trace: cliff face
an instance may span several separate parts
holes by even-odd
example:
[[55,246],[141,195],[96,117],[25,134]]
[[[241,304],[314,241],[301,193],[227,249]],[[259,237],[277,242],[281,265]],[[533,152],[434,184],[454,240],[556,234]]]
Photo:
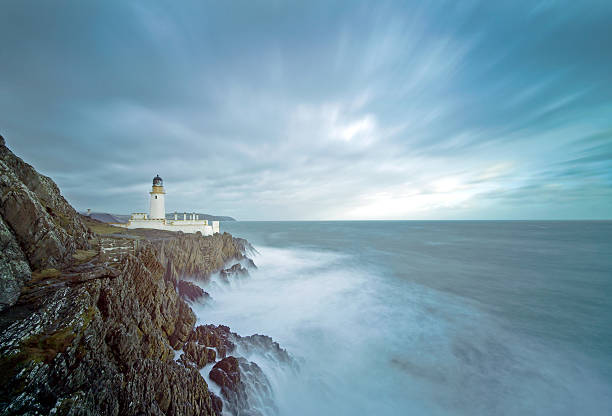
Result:
[[4,138],[0,137],[0,244],[9,251],[0,256],[0,285],[9,290],[0,294],[0,310],[16,302],[15,294],[29,278],[29,272],[22,263],[25,256],[31,269],[60,268],[69,263],[77,249],[88,250],[90,233],[74,210],[61,195],[57,186],[51,179],[38,173],[29,165],[16,156],[6,147]]
[[[234,350],[235,343],[268,348],[276,354],[287,354],[279,346],[264,336],[240,337],[225,327],[194,326],[196,319],[190,307],[178,294],[179,281],[184,277],[205,279],[232,259],[244,260],[249,244],[228,234],[208,236],[167,233],[150,238],[139,236],[100,236],[92,233],[61,195],[54,183],[12,154],[1,141],[0,150],[0,266],[3,310],[0,314],[0,414],[113,415],[220,415],[223,402],[211,392],[199,371],[206,362],[216,362]],[[249,405],[242,387],[223,390],[233,409]],[[186,351],[179,358],[176,350]],[[251,368],[254,363],[241,363]]]
[[[70,269],[55,277],[43,280],[26,290],[15,307],[6,312],[26,316],[10,323],[0,337],[2,386],[0,390],[0,408],[7,414],[36,411],[46,415],[53,409],[59,414],[152,414],[213,415],[212,400],[205,381],[195,369],[183,366],[174,361],[173,347],[182,346],[192,332],[196,318],[190,308],[177,294],[172,283],[162,277],[165,272],[151,244],[144,244],[133,254],[128,254],[122,262],[120,270],[109,268],[107,272],[86,281],[70,281],[75,274]],[[80,266],[79,277],[99,267],[94,261]]]
[[232,237],[228,232],[221,235],[216,235],[211,238],[203,238],[198,234],[184,234],[181,238],[167,239],[162,239],[152,242],[158,251],[161,262],[168,267],[169,279],[176,282],[182,277],[187,277],[198,280],[206,280],[213,271],[219,270],[230,260],[239,260],[246,259],[245,253],[252,249],[250,245],[246,240]]
[[30,269],[25,256],[11,231],[2,218],[0,216],[0,311],[14,304],[20,295],[21,289],[25,283],[31,277]]

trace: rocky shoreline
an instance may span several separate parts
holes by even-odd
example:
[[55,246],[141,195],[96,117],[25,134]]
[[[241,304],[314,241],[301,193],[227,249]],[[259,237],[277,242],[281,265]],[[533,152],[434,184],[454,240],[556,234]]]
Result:
[[[255,265],[247,256],[252,249],[247,241],[225,233],[206,236],[132,229],[129,234],[103,227],[79,215],[61,195],[55,183],[15,156],[0,138],[0,310],[0,414],[109,415],[222,415],[224,403],[234,415],[257,415],[262,413],[253,405],[255,393],[273,411],[272,391],[266,377],[257,365],[233,354],[239,349],[259,348],[291,364],[292,358],[277,343],[264,335],[240,336],[225,326],[195,325],[196,318],[188,302],[206,301],[208,294],[187,279],[206,282],[215,271],[226,279],[248,275],[248,268]],[[213,364],[209,378],[219,386],[222,399],[211,392],[202,372],[204,367]]]

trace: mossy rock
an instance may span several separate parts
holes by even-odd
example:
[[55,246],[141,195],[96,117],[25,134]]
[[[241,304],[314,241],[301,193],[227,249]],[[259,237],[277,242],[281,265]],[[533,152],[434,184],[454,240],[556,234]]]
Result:
[[33,272],[31,281],[34,282],[46,279],[55,278],[60,277],[62,272],[57,269],[53,268],[48,268],[46,269],[45,269]]
[[76,336],[76,335],[72,327],[67,327],[50,334],[44,334],[28,338],[23,344],[22,352],[23,350],[30,361],[41,362],[50,363],[58,353],[65,351],[72,342]]
[[96,250],[76,250],[72,257],[78,263],[85,263],[89,261],[95,257],[98,254]]
[[[74,330],[70,326],[49,334],[44,334],[31,336],[21,344],[21,348],[17,353],[10,355],[2,355],[0,358],[0,373],[9,380],[19,373],[23,368],[42,363],[48,364],[51,363],[58,353],[65,352],[76,336]],[[12,386],[17,391],[21,390],[26,386]]]

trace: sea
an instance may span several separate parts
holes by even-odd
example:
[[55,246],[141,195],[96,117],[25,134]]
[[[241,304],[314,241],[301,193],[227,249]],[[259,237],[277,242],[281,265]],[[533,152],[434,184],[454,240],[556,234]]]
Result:
[[296,366],[288,366],[263,353],[249,352],[244,357],[260,365],[271,386],[274,404],[257,410],[267,415],[612,415],[612,221],[391,221],[243,222],[222,222],[221,229],[249,241],[257,251],[252,257],[258,268],[246,278],[234,279],[227,285],[215,281],[205,288],[214,300],[193,306],[200,323],[225,324],[240,335],[263,334],[270,336],[295,359]]

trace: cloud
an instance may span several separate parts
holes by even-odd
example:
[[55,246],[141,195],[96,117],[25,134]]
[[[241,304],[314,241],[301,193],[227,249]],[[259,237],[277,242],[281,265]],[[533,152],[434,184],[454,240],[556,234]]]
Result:
[[0,56],[4,64],[0,81],[0,129],[15,152],[56,180],[75,207],[123,213],[145,210],[151,178],[158,173],[166,180],[169,210],[203,211],[249,219],[488,218],[601,217],[612,204],[610,116],[612,54],[592,40],[612,38],[612,7],[604,2],[589,7],[557,2],[475,2],[471,3],[351,2],[332,4],[316,1],[288,6],[274,3],[142,2],[67,3],[61,10],[50,4],[24,1],[6,4],[0,17]]

